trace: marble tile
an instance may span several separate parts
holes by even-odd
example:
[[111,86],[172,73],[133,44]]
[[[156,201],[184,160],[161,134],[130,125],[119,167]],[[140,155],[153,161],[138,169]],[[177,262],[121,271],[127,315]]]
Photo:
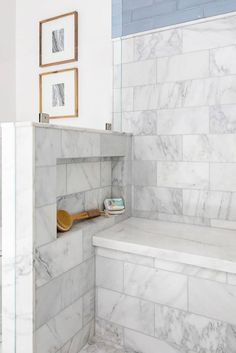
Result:
[[85,210],[85,193],[83,192],[79,193],[78,193],[62,197],[58,198],[57,201],[57,208],[60,209],[65,210],[68,212],[72,213],[81,212]]
[[212,219],[211,222],[211,226],[214,227],[225,229],[227,229],[236,230],[236,222],[234,221],[226,221],[222,220]]
[[213,190],[226,191],[230,191],[235,192],[236,190],[236,180],[234,176],[236,175],[236,164],[224,163],[215,163],[210,165],[210,189]]
[[142,186],[135,186],[134,189],[134,204],[133,206],[135,210],[148,211],[148,210],[166,213],[175,214],[183,214],[183,199],[182,190],[178,189],[162,188]]
[[132,174],[132,169],[131,162],[124,159],[124,158],[121,158],[117,159],[113,159],[112,162],[112,186],[122,186],[131,185],[132,181],[132,177],[131,172]]
[[131,264],[124,264],[124,291],[126,294],[141,298],[146,300],[179,308],[185,310],[187,309],[187,277],[179,274],[176,274],[165,271],[154,269],[148,267]]
[[158,108],[161,109],[171,109],[178,108],[182,107],[185,96],[184,93],[185,82],[173,82],[171,83],[164,83],[158,86],[158,91],[159,95],[158,100]]
[[157,115],[156,111],[142,111],[140,112],[129,112],[123,113],[122,118],[122,123],[123,131],[128,133],[132,133],[135,135],[155,135],[157,131]]
[[94,258],[84,262],[78,266],[58,277],[44,286],[37,288],[36,293],[36,305],[35,324],[36,328],[38,328],[49,321],[52,318],[85,294],[94,287],[95,280],[94,269]]
[[184,27],[182,31],[183,31],[183,52],[202,50],[221,47],[224,42],[224,46],[231,45],[236,43],[235,36],[236,35],[235,22],[236,20],[234,16],[211,21],[207,21],[199,24]]
[[209,77],[209,51],[201,51],[203,52],[190,53],[168,57],[158,58],[157,63],[157,82],[171,82],[182,81],[197,78],[197,79]]
[[210,105],[233,104],[235,103],[236,95],[235,91],[236,83],[236,76],[224,76],[226,77],[211,78],[196,80],[185,81],[182,86],[182,91],[178,93],[179,101],[182,96],[182,106],[185,107],[208,106]]
[[155,266],[156,268],[168,271],[180,273],[190,276],[196,276],[196,277],[208,279],[219,282],[226,283],[226,272],[216,271],[196,266],[187,265],[182,263],[175,262],[162,260],[160,259],[155,259]]
[[108,321],[103,320],[98,318],[96,318],[95,325],[95,335],[104,339],[110,342],[112,342],[119,345],[123,345],[124,344],[123,339],[123,329],[122,327]]
[[180,136],[134,136],[134,158],[137,160],[159,160],[161,161],[166,160],[182,160],[182,141]]
[[[133,111],[133,104],[134,96],[133,98],[134,92],[134,88],[132,87],[128,87],[126,88],[118,89],[114,89],[113,92],[113,111],[117,113],[132,111]],[[116,131],[118,130],[113,130]]]
[[159,93],[158,86],[154,85],[148,85],[146,86],[142,86],[134,87],[134,111],[150,110],[157,109],[158,105],[158,101]]
[[155,336],[162,340],[177,348],[181,352],[187,352],[191,351],[207,353],[214,353],[220,351],[225,352],[229,352],[229,342],[232,348],[236,345],[235,328],[223,322],[199,316],[178,310],[169,308],[164,306],[156,305],[155,308]]
[[56,204],[52,204],[52,205],[40,207],[35,209],[35,242],[37,247],[56,240],[57,233],[56,226],[56,211],[57,209]]
[[36,332],[36,341],[37,353],[43,353],[48,352],[52,353],[56,352],[71,338],[82,328],[82,299],[80,299],[74,303],[48,322],[48,323],[39,328]]
[[141,62],[136,62],[124,64],[122,66],[122,87],[131,87],[145,85],[155,84],[156,82],[156,61],[154,60],[149,60]]
[[56,166],[52,167],[37,167],[35,173],[35,206],[38,207],[49,205],[55,203],[56,199],[56,183],[51,183],[50,180],[56,180]]
[[225,219],[232,220],[236,221],[236,216],[234,211],[236,206],[236,194],[228,192],[209,191],[187,190],[183,190],[183,211],[185,215],[199,217],[204,217],[225,220]]
[[234,325],[236,324],[236,319],[234,314],[236,309],[236,287],[231,285],[223,284],[215,282],[191,277],[189,280],[189,310],[194,313],[211,317],[215,319],[224,321],[230,323]]
[[234,274],[228,273],[227,276],[227,283],[231,285],[236,285],[236,275]]
[[236,162],[236,152],[235,148],[236,142],[236,135],[230,134],[223,134],[221,135],[194,135],[183,136],[183,159],[186,161],[192,161],[201,162],[205,161],[214,162],[227,162],[232,163]]
[[157,169],[157,162],[153,161],[134,160],[132,164],[133,164],[133,185],[138,186],[156,186],[157,180],[156,181]]
[[145,335],[125,328],[124,332],[125,346],[129,349],[133,350],[134,352],[151,353],[155,353],[159,352],[164,353],[183,353],[176,348],[165,342],[156,338]]
[[150,267],[153,267],[154,263],[154,259],[150,257],[147,257],[140,255],[133,254],[114,250],[97,247],[96,250],[96,255],[104,257],[122,261],[126,262],[131,263],[142,265]]
[[57,197],[62,196],[67,194],[67,168],[66,164],[61,164],[56,166],[56,195]]
[[83,230],[83,261],[84,261],[94,256],[95,253],[95,249],[92,244],[93,233],[87,230]]
[[122,43],[121,39],[116,39],[118,40],[113,41],[113,66],[116,65],[117,65],[121,64],[122,60],[120,59],[122,59],[121,54],[122,56]]
[[94,337],[89,342],[82,350],[80,353],[135,353],[128,350],[115,344],[100,338],[101,337]]
[[67,167],[67,193],[70,194],[81,192],[100,187],[100,162],[94,162],[92,163],[82,163],[68,164]]
[[62,133],[62,158],[77,158],[78,156],[83,157],[96,157],[100,156],[100,139],[101,135],[97,133],[90,133],[74,131],[64,130]]
[[95,316],[95,289],[93,289],[91,290],[83,296],[83,326],[84,326],[93,320]]
[[225,47],[221,48],[217,48],[210,51],[210,69],[211,75],[216,76],[223,76],[232,74],[236,74],[236,47],[235,45],[233,46]]
[[143,60],[152,59],[158,57],[166,56],[170,56],[181,53],[182,47],[182,35],[181,30],[175,29],[177,30],[170,30],[139,36],[135,37],[134,42],[134,56],[135,60]]
[[132,328],[138,331],[152,335],[154,334],[154,304],[146,301],[131,297],[127,296],[123,294],[99,288],[98,290],[97,305],[97,313],[98,317],[126,327],[128,328]]
[[103,188],[95,189],[85,192],[85,210],[95,209],[99,209],[103,210],[104,208],[104,200],[108,198],[112,198],[111,197],[112,190],[111,192],[111,187],[105,187]]
[[134,60],[134,38],[130,37],[132,38],[123,39],[121,40],[122,54],[122,63],[125,64],[123,63],[133,62]]
[[123,275],[124,269],[123,262],[112,259],[104,258],[106,257],[96,256],[96,286],[122,292],[123,291],[124,281]]
[[82,231],[74,232],[69,235],[65,235],[59,238],[55,241],[45,245],[37,249],[36,254],[35,262],[36,278],[36,283],[38,287],[78,265],[83,261],[82,246]]
[[61,132],[62,131],[48,128],[42,128],[36,127],[35,130],[35,160],[36,166],[52,166],[56,164],[56,158],[57,158],[62,155],[61,154]]
[[90,323],[89,323],[85,326],[71,339],[65,344],[58,353],[76,353],[80,352],[87,343],[87,342],[91,340],[94,334],[94,324],[92,320]]
[[210,107],[210,132],[213,133],[219,134],[228,133],[236,133],[236,105],[224,105],[222,106],[214,106]]
[[101,163],[101,186],[103,187],[110,186],[111,184],[111,161],[104,161],[102,162]]
[[209,107],[195,107],[197,108],[177,109],[170,109],[172,110],[167,109],[159,110],[157,114],[158,118],[157,122],[158,130],[158,134],[162,135],[166,135],[191,134],[200,134],[209,133]]
[[122,136],[116,135],[116,136],[109,134],[104,134],[102,135],[101,136],[101,156],[104,157],[108,157],[125,156],[127,151],[127,138],[126,136]]
[[158,164],[157,175],[157,185],[163,187],[182,188],[203,189],[207,189],[209,185],[209,168],[208,164],[204,163],[194,163],[178,162],[180,163],[172,162],[161,162]]

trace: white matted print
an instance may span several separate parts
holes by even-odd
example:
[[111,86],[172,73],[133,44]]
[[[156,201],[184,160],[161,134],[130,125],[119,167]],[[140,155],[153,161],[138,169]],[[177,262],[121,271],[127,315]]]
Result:
[[78,12],[73,12],[42,21],[40,23],[40,66],[42,67],[76,61],[78,60]]
[[49,114],[51,119],[56,118],[78,117],[78,69],[70,69],[47,73],[40,74],[40,112],[43,113]]

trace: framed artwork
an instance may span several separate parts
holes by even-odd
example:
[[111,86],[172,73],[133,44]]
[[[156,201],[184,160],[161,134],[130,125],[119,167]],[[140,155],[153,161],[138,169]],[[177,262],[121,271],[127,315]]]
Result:
[[40,76],[40,113],[46,113],[50,115],[50,119],[61,118],[78,117],[78,71],[77,67],[72,69],[67,69],[53,72],[43,73]]
[[48,19],[40,22],[40,36],[39,40],[40,44],[40,57],[39,59],[41,67],[49,66],[66,63],[73,62],[78,60],[78,12],[72,12],[59,16]]

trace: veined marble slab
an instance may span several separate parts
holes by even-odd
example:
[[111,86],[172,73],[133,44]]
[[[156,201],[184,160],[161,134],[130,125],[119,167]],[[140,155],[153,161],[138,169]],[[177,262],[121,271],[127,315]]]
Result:
[[97,234],[93,239],[93,244],[97,246],[131,253],[141,255],[198,266],[205,268],[233,273],[236,273],[236,232],[231,230],[227,230],[205,227],[164,222],[134,218],[130,218],[125,221]]

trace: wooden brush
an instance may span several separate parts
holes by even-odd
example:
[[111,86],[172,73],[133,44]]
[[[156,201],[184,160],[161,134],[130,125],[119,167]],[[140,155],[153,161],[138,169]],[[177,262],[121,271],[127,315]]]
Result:
[[95,210],[91,210],[84,212],[77,213],[72,215],[67,212],[68,211],[62,210],[58,210],[57,213],[57,226],[58,230],[62,232],[66,232],[70,230],[72,228],[74,221],[78,221],[88,219],[95,218],[100,216],[105,213],[103,212],[98,209],[93,209]]

